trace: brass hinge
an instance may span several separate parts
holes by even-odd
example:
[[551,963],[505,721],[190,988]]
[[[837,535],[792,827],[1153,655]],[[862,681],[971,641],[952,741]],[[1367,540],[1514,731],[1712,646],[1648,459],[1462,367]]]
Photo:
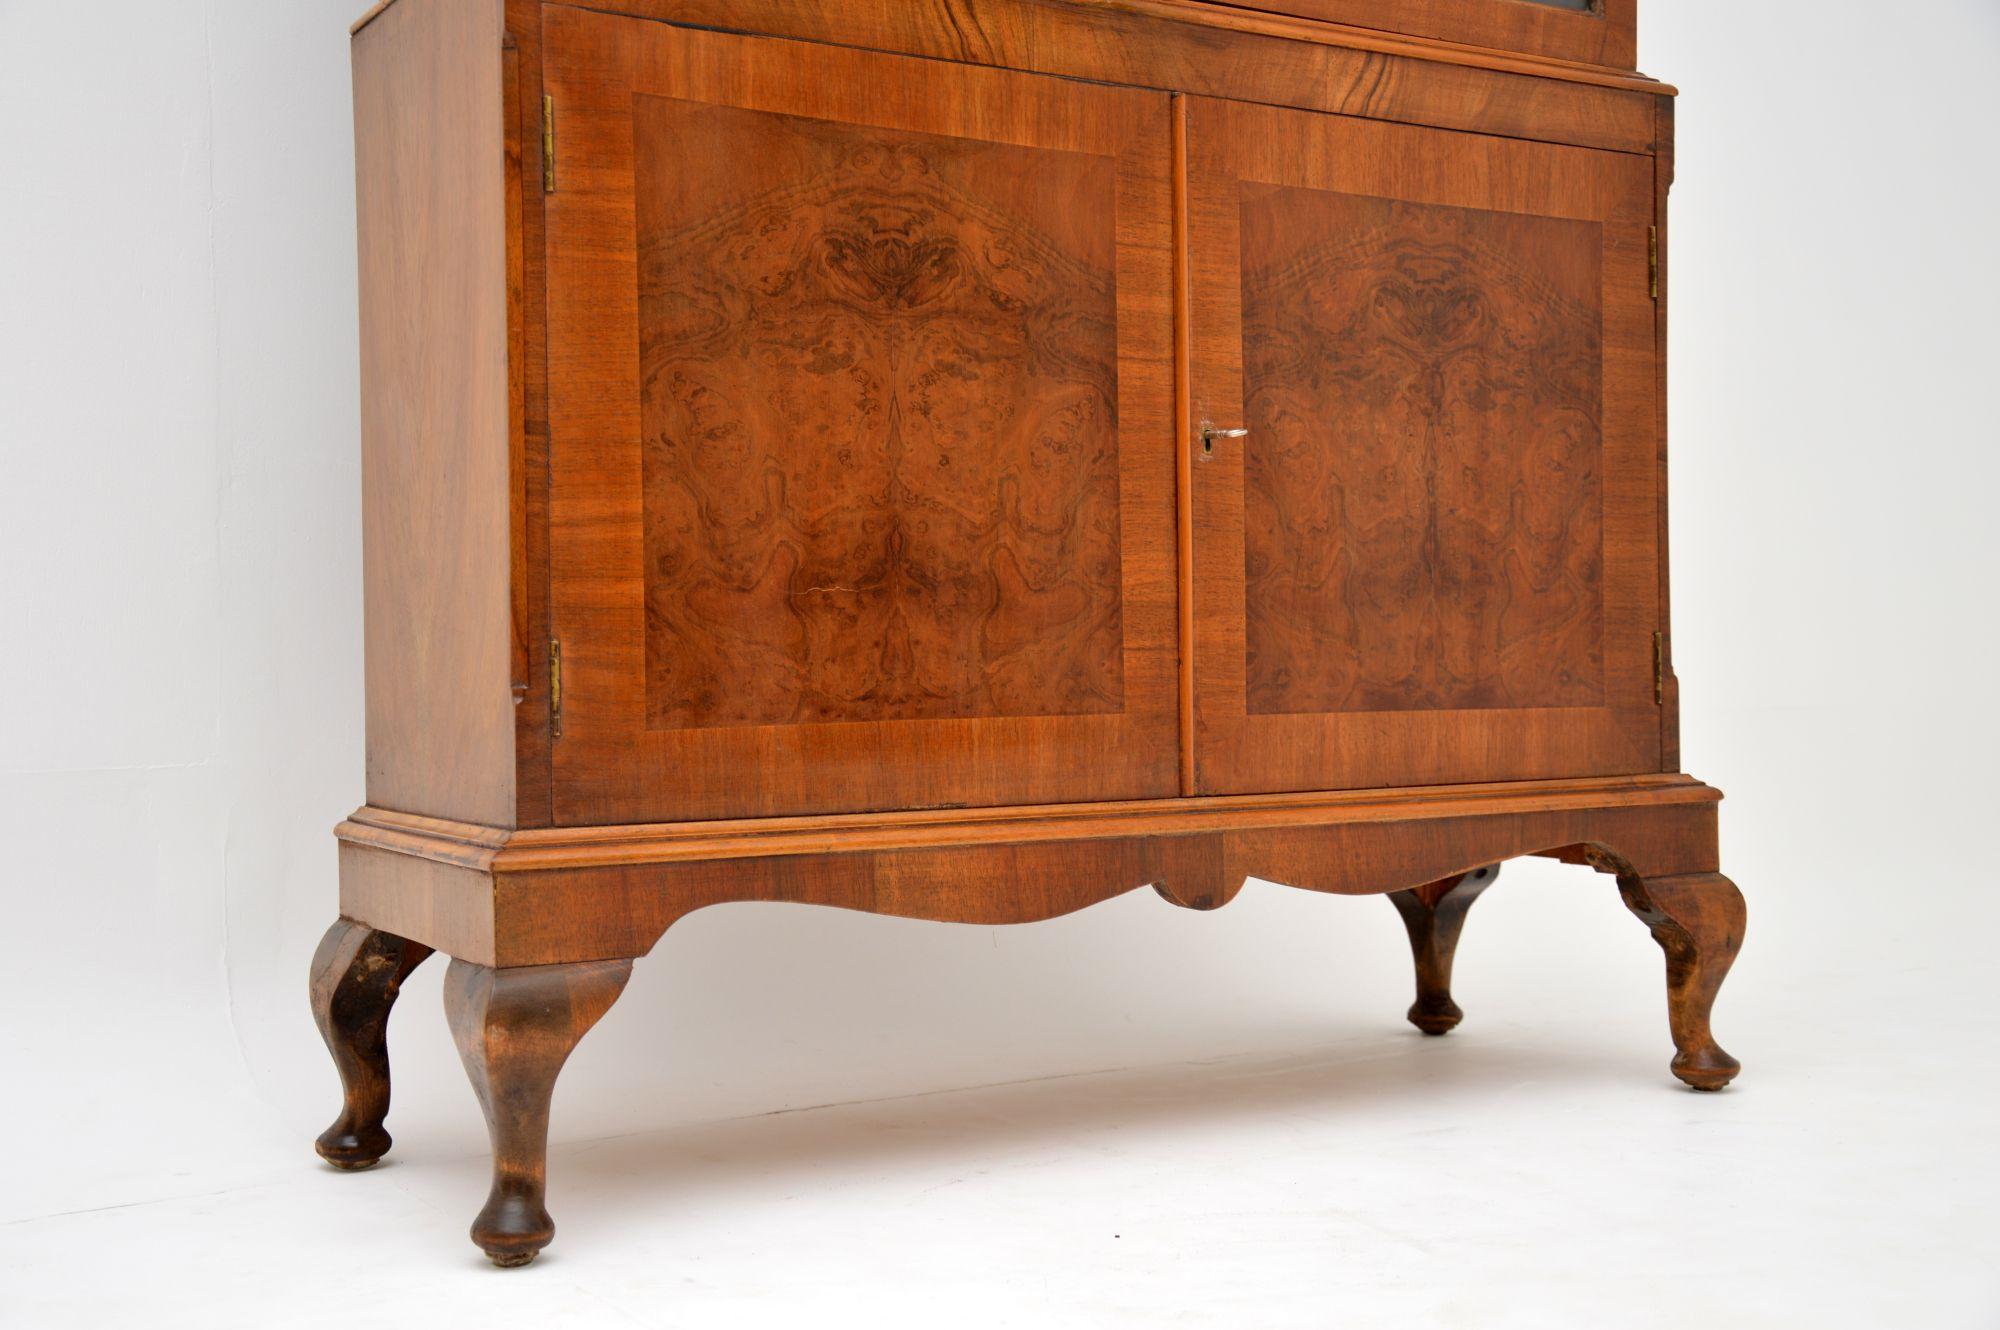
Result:
[[1660,295],[1660,250],[1658,225],[1649,227],[1649,266],[1651,298],[1657,301]]
[[563,685],[562,664],[563,660],[562,645],[559,640],[551,640],[549,644],[549,669],[550,673],[549,690],[552,737],[561,737],[563,733]]
[[555,192],[555,123],[553,97],[545,94],[542,103],[542,163],[544,192],[551,194]]
[[1656,705],[1664,705],[1665,658],[1663,633],[1656,631],[1653,635],[1653,666],[1655,701]]

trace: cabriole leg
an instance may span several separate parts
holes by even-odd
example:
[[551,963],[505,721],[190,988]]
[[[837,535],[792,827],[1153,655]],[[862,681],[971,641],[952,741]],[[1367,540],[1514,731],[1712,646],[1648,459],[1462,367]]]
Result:
[[572,1050],[617,999],[630,976],[631,960],[498,969],[453,960],[445,979],[445,1004],[454,1039],[487,1120],[493,1151],[493,1179],[487,1202],[472,1225],[472,1239],[497,1266],[524,1266],[553,1239],[554,1224],[545,1207],[546,1159],[550,1106],[556,1078]]
[[1391,893],[1390,899],[1403,918],[1411,943],[1416,971],[1417,999],[1408,1012],[1408,1020],[1427,1035],[1441,1036],[1459,1024],[1464,1014],[1451,997],[1450,986],[1455,951],[1466,916],[1475,900],[1498,878],[1499,866],[1489,866],[1410,890]]
[[1644,879],[1622,874],[1619,888],[1627,907],[1645,923],[1666,954],[1670,1025],[1677,1052],[1672,1064],[1673,1074],[1695,1090],[1720,1090],[1736,1076],[1741,1065],[1715,1042],[1710,1025],[1711,1007],[1742,943],[1746,918],[1745,900],[1733,882],[1718,873]]
[[386,1037],[387,1022],[403,981],[431,952],[430,947],[341,918],[326,932],[313,958],[309,989],[314,1017],[344,1086],[341,1116],[315,1141],[318,1154],[333,1166],[346,1170],[366,1169],[377,1163],[392,1145],[384,1125],[390,1102],[390,1073]]

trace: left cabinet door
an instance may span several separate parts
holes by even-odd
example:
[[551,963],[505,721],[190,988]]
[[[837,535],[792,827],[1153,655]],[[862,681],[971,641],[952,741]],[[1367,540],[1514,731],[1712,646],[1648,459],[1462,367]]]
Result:
[[554,192],[547,198],[551,616],[562,659],[562,730],[551,746],[556,822],[577,825],[1153,797],[1178,793],[1169,113],[1164,95],[805,43],[731,35],[550,5],[545,11],[545,83],[554,113]]

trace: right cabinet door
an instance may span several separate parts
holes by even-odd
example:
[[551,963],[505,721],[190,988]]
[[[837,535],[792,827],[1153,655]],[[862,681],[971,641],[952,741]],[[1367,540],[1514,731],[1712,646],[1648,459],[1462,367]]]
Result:
[[[1191,286],[1191,476],[1196,789],[1221,794],[1591,776],[1659,771],[1662,751],[1655,654],[1661,607],[1659,388],[1649,250],[1655,180],[1651,158],[1192,98],[1185,137]],[[1203,425],[1247,435],[1203,439]]]

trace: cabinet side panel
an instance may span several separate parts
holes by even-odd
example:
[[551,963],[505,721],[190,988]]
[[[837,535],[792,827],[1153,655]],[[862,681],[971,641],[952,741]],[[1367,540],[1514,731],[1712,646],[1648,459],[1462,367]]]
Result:
[[500,0],[400,0],[355,35],[353,45],[360,295],[368,801],[375,806],[497,826],[513,826],[515,790],[511,669],[508,337]]
[[1675,169],[1675,100],[1664,96],[1657,99],[1658,126],[1655,165],[1656,266],[1655,275],[1657,403],[1659,460],[1658,477],[1658,539],[1660,586],[1659,672],[1662,728],[1662,772],[1678,772],[1681,768],[1679,684],[1673,668],[1669,544],[1668,322],[1669,283],[1668,202]]

